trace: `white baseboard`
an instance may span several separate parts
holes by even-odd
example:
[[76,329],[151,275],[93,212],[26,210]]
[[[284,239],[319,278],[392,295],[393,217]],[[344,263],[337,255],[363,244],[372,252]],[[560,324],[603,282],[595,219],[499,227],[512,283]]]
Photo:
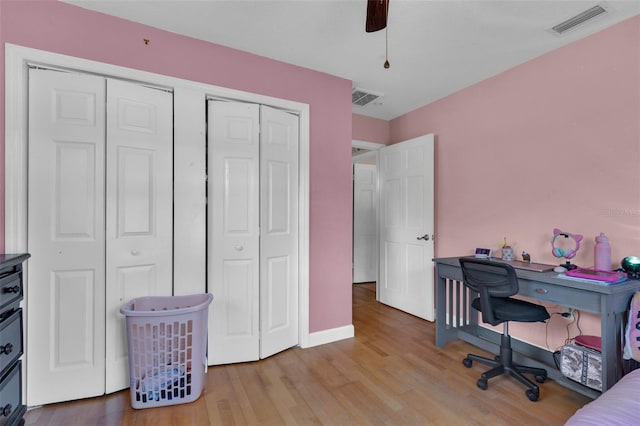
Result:
[[308,348],[354,337],[355,333],[354,327],[352,324],[347,326],[315,332],[308,335],[308,339],[306,339],[305,345],[301,345],[302,348]]

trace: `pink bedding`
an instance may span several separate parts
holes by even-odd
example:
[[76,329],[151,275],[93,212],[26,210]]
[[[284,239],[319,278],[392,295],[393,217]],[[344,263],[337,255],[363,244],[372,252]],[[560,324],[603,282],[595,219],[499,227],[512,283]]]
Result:
[[640,369],[637,369],[624,376],[621,380],[595,400],[589,403],[580,409],[566,422],[565,426],[587,426],[591,425],[596,426],[626,426],[640,424]]

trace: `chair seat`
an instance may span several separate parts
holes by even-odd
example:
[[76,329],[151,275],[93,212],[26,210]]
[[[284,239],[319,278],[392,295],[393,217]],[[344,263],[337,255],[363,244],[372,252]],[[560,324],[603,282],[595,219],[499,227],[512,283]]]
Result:
[[[540,305],[528,302],[523,300],[507,297],[490,297],[495,318],[502,321],[531,322],[541,322],[550,318],[546,308]],[[480,298],[476,298],[472,303],[473,308],[481,312]]]

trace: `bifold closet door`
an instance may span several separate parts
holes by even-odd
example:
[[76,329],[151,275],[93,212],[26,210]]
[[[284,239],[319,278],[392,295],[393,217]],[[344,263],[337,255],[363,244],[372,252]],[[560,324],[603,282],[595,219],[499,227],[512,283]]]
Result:
[[214,365],[259,360],[259,106],[255,104],[209,101],[208,107],[208,290],[215,296],[209,311],[209,364]]
[[118,308],[131,298],[148,295],[170,295],[172,291],[172,95],[163,91],[97,76],[30,69],[29,104],[29,149],[28,250],[32,255],[28,266],[26,375],[27,379],[27,402],[30,406],[102,395],[128,386],[128,364],[124,320]]
[[298,291],[299,287],[298,272],[298,231],[299,121],[298,116],[266,106],[261,106],[260,201],[260,337],[260,358],[267,357],[298,344],[299,338],[298,317]]
[[208,289],[214,296],[209,315],[209,363],[213,365],[257,360],[298,344],[298,117],[283,111],[254,104],[219,101],[208,101]]
[[129,383],[126,328],[124,316],[119,313],[120,307],[133,298],[150,295],[167,296],[172,294],[173,286],[172,268],[173,204],[172,190],[173,180],[172,166],[173,138],[173,108],[172,93],[127,82],[108,79],[107,83],[106,162],[107,166],[106,183],[106,392],[110,393],[128,387]]
[[28,250],[32,254],[28,264],[26,356],[27,402],[29,406],[101,395],[105,392],[105,131],[106,80],[100,77],[41,70],[29,70]]

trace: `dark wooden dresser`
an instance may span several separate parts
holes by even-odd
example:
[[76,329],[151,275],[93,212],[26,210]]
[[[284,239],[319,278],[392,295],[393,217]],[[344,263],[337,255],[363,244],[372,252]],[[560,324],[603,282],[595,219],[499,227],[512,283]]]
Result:
[[29,258],[31,254],[0,254],[0,426],[19,425],[24,423],[23,417],[27,407],[22,402],[22,364],[21,357],[23,353],[23,321],[20,303],[24,296],[23,277],[23,262]]

